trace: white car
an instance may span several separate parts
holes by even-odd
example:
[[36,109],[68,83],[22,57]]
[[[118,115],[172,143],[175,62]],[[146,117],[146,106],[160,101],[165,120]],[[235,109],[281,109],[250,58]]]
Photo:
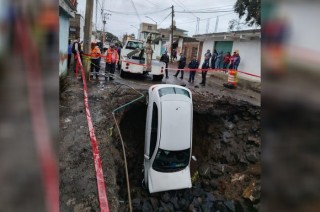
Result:
[[162,85],[154,85],[149,88],[147,99],[148,104],[146,124],[144,156],[144,185],[148,188],[150,193],[188,188],[192,187],[190,172],[190,163],[192,148],[192,136],[193,114],[192,95],[190,90],[184,87],[176,85],[164,84]]

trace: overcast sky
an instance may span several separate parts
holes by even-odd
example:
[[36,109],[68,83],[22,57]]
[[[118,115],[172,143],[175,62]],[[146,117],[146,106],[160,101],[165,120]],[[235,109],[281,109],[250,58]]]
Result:
[[[218,15],[219,17],[217,32],[223,32],[228,31],[229,21],[233,19],[238,19],[237,14],[233,13],[233,6],[236,0],[167,0],[98,0],[98,14],[97,23],[98,29],[102,30],[103,26],[101,12],[101,8],[114,11],[112,12],[104,11],[112,14],[107,21],[106,28],[107,31],[113,33],[121,39],[123,34],[127,33],[129,34],[133,33],[137,35],[140,22],[156,23],[144,16],[148,16],[158,23],[158,28],[168,28],[171,24],[171,9],[164,10],[174,5],[175,15],[174,19],[177,27],[188,31],[189,36],[195,35],[197,23],[197,17],[200,17],[199,34],[203,34],[207,32],[208,19],[209,23],[208,33],[214,32]],[[85,10],[86,0],[78,0],[78,12],[85,16]],[[189,11],[200,11],[211,10],[210,13],[191,13]],[[93,22],[96,23],[96,6],[94,5]],[[211,12],[213,10],[222,10],[225,12]],[[187,11],[188,13],[179,13],[179,11]],[[135,13],[137,9],[139,16]],[[120,12],[124,14],[114,13],[116,12]],[[245,29],[249,27],[244,27],[241,29]],[[96,5],[96,0],[93,1]]]

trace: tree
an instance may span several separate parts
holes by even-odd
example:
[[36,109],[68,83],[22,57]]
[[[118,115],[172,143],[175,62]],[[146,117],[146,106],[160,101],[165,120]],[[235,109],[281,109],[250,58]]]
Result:
[[246,16],[246,17],[245,21],[248,26],[256,25],[260,26],[261,24],[261,20],[260,15],[261,13],[260,0],[237,0],[234,6],[234,11],[239,14],[239,18],[242,18],[245,14]]

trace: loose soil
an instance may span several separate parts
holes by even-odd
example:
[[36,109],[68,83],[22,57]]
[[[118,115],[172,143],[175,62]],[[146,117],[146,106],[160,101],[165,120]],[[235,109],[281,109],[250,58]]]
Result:
[[[191,161],[191,174],[194,188],[176,191],[162,192],[151,195],[141,186],[144,143],[144,134],[146,115],[146,106],[144,100],[132,104],[116,114],[125,145],[130,181],[133,211],[259,211],[261,189],[260,182],[260,160],[261,150],[260,127],[260,107],[248,101],[235,98],[231,95],[223,95],[208,91],[191,88],[193,95],[194,118],[193,123],[193,138],[192,155],[196,156],[197,161]],[[83,103],[83,97],[82,82],[69,78],[70,87],[61,95],[60,110],[60,148],[59,153],[60,165],[60,211],[99,211],[95,173],[89,136]],[[110,211],[128,211],[127,189],[121,143],[111,113],[115,108],[132,100],[138,96],[136,92],[124,86],[119,87],[118,81],[100,84],[94,81],[88,82],[90,111],[93,120],[99,148],[106,185]],[[147,93],[147,85],[143,88],[139,87],[139,92]]]

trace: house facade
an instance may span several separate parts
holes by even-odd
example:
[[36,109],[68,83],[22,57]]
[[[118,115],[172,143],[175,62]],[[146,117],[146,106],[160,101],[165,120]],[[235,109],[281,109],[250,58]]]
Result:
[[59,76],[67,74],[67,67],[68,49],[69,31],[70,23],[70,19],[75,17],[75,13],[77,6],[77,1],[75,0],[59,0]]
[[[240,55],[241,61],[238,70],[252,74],[256,75],[261,76],[261,33],[260,28],[256,30],[247,30],[231,32],[212,33],[208,34],[198,35],[194,35],[193,37],[200,41],[199,49],[201,49],[200,60],[199,60],[201,65],[204,61],[204,55],[209,49],[212,53],[215,48],[218,52],[222,51],[223,55],[229,51],[232,55],[234,51],[238,51]],[[242,78],[244,78],[256,81],[260,81],[262,79],[255,77],[238,73]]]
[[83,41],[84,37],[84,17],[80,14],[76,14],[74,18],[70,19],[69,36],[70,39],[72,40],[76,39],[77,36],[79,36],[81,41]]

